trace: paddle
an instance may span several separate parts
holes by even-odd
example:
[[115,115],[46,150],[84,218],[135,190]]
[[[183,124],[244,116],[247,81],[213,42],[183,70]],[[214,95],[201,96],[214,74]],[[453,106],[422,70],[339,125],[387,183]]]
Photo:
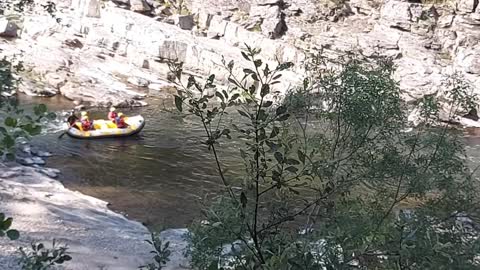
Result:
[[60,136],[59,134],[58,139],[60,139],[68,132],[67,131],[63,132]]

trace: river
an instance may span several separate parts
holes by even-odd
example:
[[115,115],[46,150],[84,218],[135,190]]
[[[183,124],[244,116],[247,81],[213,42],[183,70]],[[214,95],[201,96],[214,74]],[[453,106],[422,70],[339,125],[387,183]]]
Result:
[[[210,198],[221,191],[221,183],[216,172],[213,156],[201,142],[204,133],[199,122],[190,117],[184,118],[179,114],[165,109],[164,103],[172,104],[171,100],[153,97],[148,100],[150,105],[146,107],[121,110],[128,115],[142,114],[146,120],[146,126],[139,135],[127,138],[92,140],[79,140],[64,136],[58,140],[59,132],[54,130],[34,139],[32,143],[55,154],[47,162],[47,166],[60,169],[62,173],[58,178],[66,187],[109,202],[111,209],[125,214],[130,218],[140,221],[150,227],[157,228],[184,227],[195,218],[200,218],[201,203],[204,198]],[[227,175],[232,178],[237,177],[241,167],[237,141],[227,147],[221,146],[221,160],[229,169]],[[21,101],[23,106],[27,108],[36,103],[43,102],[53,111],[62,111],[72,107],[71,103],[61,98],[41,99],[22,96]],[[106,118],[107,110],[90,113],[93,118]]]
[[[111,209],[123,213],[130,218],[140,221],[154,229],[177,227],[184,227],[196,218],[201,218],[202,202],[221,192],[222,188],[212,155],[201,142],[204,133],[198,120],[189,117],[184,118],[173,110],[172,100],[159,97],[150,97],[148,101],[150,105],[146,107],[122,110],[128,115],[143,114],[147,123],[143,131],[137,136],[126,138],[91,140],[78,140],[65,136],[58,140],[59,130],[53,130],[33,139],[33,144],[38,145],[54,154],[47,162],[48,166],[60,169],[62,173],[59,179],[66,187],[109,202]],[[227,175],[230,179],[240,177],[242,166],[238,148],[239,141],[220,145],[220,159],[228,167]],[[71,103],[60,97],[42,99],[23,96],[21,100],[25,108],[37,103],[46,103],[52,111],[63,111],[72,107]],[[465,138],[469,160],[473,165],[480,164],[480,131],[470,130]],[[92,112],[92,117],[105,118],[107,110]]]

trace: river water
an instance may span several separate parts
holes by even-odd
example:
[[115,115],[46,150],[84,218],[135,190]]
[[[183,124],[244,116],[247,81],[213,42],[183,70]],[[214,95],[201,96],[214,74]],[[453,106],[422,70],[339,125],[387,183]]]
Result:
[[[128,115],[143,114],[147,123],[143,131],[137,136],[126,138],[91,140],[78,140],[65,136],[58,140],[59,128],[54,128],[45,134],[34,139],[33,143],[55,154],[47,162],[48,166],[60,169],[62,173],[59,178],[66,187],[101,199],[110,203],[109,207],[145,224],[154,229],[174,227],[184,227],[195,218],[201,218],[202,201],[208,202],[210,198],[221,191],[221,183],[215,168],[213,156],[201,142],[204,133],[198,119],[184,118],[173,110],[173,103],[170,99],[150,97],[148,107],[122,110]],[[220,146],[220,157],[228,170],[226,174],[232,181],[239,177],[242,170],[242,163],[239,157],[239,141],[234,141]],[[480,131],[470,130],[465,138],[469,160],[473,165],[480,164]],[[38,103],[46,103],[52,111],[61,111],[72,108],[71,104],[60,97],[48,99],[29,98],[24,96],[21,101],[25,107]],[[92,112],[92,116],[99,118],[106,118],[106,111]]]
[[[92,140],[79,140],[64,136],[58,139],[60,133],[54,129],[41,136],[35,138],[32,143],[55,154],[47,162],[47,166],[58,168],[63,172],[58,178],[66,187],[108,201],[111,209],[124,213],[130,218],[138,220],[153,228],[167,227],[184,227],[195,218],[200,218],[201,203],[205,197],[210,198],[221,191],[221,183],[216,172],[213,156],[201,142],[204,133],[199,122],[192,118],[183,118],[180,114],[165,109],[165,103],[174,104],[171,100],[153,97],[148,100],[149,106],[141,108],[121,110],[127,115],[142,114],[146,120],[146,126],[139,135],[127,138]],[[231,178],[237,177],[241,167],[237,141],[225,148],[222,144],[220,153],[221,159],[229,169],[227,175]],[[30,98],[23,96],[22,101],[23,106],[28,107],[35,103],[43,102],[53,111],[63,111],[73,106],[61,98],[47,99]],[[106,118],[106,111],[91,112],[91,118]]]

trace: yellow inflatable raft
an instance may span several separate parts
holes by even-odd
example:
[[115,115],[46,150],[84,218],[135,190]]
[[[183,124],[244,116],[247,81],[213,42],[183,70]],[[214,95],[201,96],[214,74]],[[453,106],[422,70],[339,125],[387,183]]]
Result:
[[76,124],[77,128],[71,127],[67,130],[67,134],[73,138],[84,139],[110,138],[115,137],[124,137],[133,135],[138,133],[142,130],[145,125],[145,121],[143,117],[139,115],[125,118],[125,122],[129,125],[127,128],[118,128],[112,121],[108,120],[94,120],[94,130],[83,131],[81,125],[78,121]]

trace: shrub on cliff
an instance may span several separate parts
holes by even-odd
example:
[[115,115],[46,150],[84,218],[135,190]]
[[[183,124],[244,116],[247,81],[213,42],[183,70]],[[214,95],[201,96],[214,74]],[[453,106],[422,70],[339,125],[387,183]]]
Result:
[[[343,62],[339,69],[321,69],[318,62],[310,67],[308,77],[298,91],[295,111],[289,101],[280,106],[273,103],[272,90],[280,81],[282,71],[291,67],[290,62],[271,67],[258,58],[259,50],[248,48],[242,55],[251,63],[251,68],[245,68],[241,76],[234,75],[234,62],[224,63],[230,84],[228,92],[216,86],[214,74],[203,83],[190,76],[186,85],[181,85],[174,102],[179,110],[197,117],[204,127],[206,139],[202,142],[215,158],[220,181],[225,186],[225,194],[216,199],[205,211],[204,220],[195,222],[190,226],[190,254],[194,269],[478,269],[480,246],[477,228],[479,195],[473,172],[467,165],[462,141],[458,133],[447,128],[433,128],[427,124],[439,117],[439,103],[430,96],[422,102],[422,116],[426,124],[412,129],[408,123],[397,83],[392,78],[393,64],[385,59],[370,63],[351,60]],[[221,161],[220,150],[232,136],[239,137],[244,144],[239,150],[245,169],[242,179],[231,179]],[[448,94],[451,118],[470,96],[468,87],[453,87]],[[230,125],[229,117],[236,113],[242,120],[240,124]],[[181,64],[174,72],[181,83]],[[242,103],[235,106],[241,97]]]

